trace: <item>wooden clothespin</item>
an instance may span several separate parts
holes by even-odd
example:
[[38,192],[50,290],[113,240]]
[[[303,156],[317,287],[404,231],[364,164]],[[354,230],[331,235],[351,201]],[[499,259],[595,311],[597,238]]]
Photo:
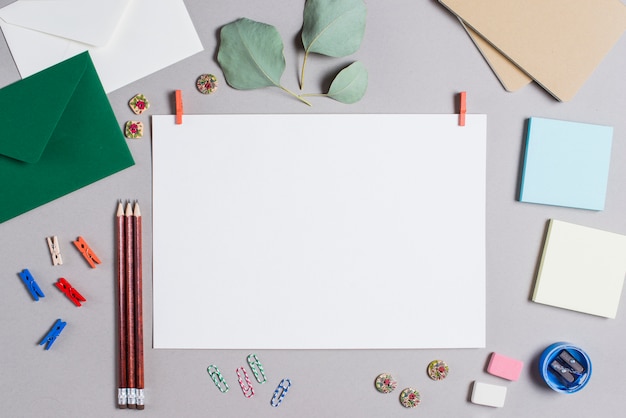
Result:
[[176,119],[175,123],[178,124],[182,124],[183,111],[182,92],[181,90],[176,90],[175,93],[175,99],[176,115]]
[[35,301],[39,301],[40,298],[45,297],[44,293],[42,291],[34,279],[34,278],[27,268],[18,274],[22,280],[25,284],[31,295]]
[[52,259],[53,265],[62,265],[63,263],[62,258],[60,252],[60,248],[57,236],[47,237],[46,238]]
[[65,294],[75,305],[79,307],[81,306],[81,302],[85,302],[86,300],[76,289],[72,287],[70,283],[64,278],[59,278],[55,286]]
[[101,262],[99,258],[96,255],[90,248],[83,238],[79,236],[76,241],[72,241],[76,247],[82,254],[86,260],[92,268],[96,268],[96,264],[100,264]]
[[466,93],[467,92],[463,91],[459,93],[459,100],[460,102],[459,107],[459,126],[465,126],[466,108]]

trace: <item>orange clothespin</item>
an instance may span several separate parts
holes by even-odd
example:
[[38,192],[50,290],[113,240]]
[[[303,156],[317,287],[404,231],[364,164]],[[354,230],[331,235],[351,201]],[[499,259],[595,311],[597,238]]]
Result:
[[55,286],[67,296],[75,305],[79,307],[81,306],[81,302],[85,302],[86,300],[76,289],[72,287],[70,283],[64,278],[59,278]]
[[183,108],[182,95],[182,91],[180,90],[176,90],[175,93],[176,118],[175,124],[182,124]]
[[465,126],[466,108],[466,93],[467,92],[463,91],[459,94],[460,103],[459,108],[459,126]]
[[99,258],[96,255],[90,248],[83,238],[79,236],[76,241],[72,241],[76,247],[82,254],[86,260],[92,268],[96,268],[96,264],[100,264],[101,262]]

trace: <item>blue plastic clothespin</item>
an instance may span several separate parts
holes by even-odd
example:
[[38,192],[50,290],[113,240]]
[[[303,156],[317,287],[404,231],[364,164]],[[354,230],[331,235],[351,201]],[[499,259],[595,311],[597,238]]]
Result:
[[57,320],[52,327],[48,334],[43,338],[39,344],[40,345],[46,344],[45,350],[49,350],[54,342],[66,325],[67,323],[62,321],[61,319],[57,319]]
[[39,297],[46,297],[42,291],[38,285],[35,281],[32,275],[28,269],[24,269],[19,275],[25,284],[31,295],[35,301],[39,301]]

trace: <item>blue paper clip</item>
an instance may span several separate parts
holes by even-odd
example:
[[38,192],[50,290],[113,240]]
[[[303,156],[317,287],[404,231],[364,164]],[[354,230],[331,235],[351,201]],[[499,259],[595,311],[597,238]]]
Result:
[[60,319],[58,319],[54,324],[51,329],[47,334],[41,341],[39,344],[40,345],[46,344],[45,350],[49,350],[54,342],[66,325],[66,322],[64,322]]
[[19,275],[25,284],[31,295],[35,301],[39,301],[39,297],[45,297],[45,296],[31,274],[28,269],[24,269]]
[[283,379],[279,384],[274,392],[273,396],[270,403],[272,407],[278,407],[287,393],[291,383],[290,379]]
[[262,364],[260,362],[255,354],[251,354],[247,357],[247,361],[251,370],[255,377],[258,383],[262,384],[267,381]]
[[207,367],[207,371],[216,386],[222,393],[226,393],[229,389],[229,387],[218,367],[214,365],[210,365]]

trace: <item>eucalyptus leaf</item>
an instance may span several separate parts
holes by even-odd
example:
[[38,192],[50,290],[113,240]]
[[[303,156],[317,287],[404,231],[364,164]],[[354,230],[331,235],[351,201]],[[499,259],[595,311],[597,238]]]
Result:
[[354,103],[360,100],[364,95],[368,85],[368,73],[364,65],[360,62],[356,61],[339,72],[331,84],[327,96],[332,98],[340,102],[348,104]]
[[276,28],[270,25],[245,18],[241,18],[224,26],[220,32],[221,40],[217,58],[228,84],[237,89],[253,89],[271,86],[280,87],[280,79],[285,69],[284,45]]
[[241,18],[222,27],[220,34],[221,39],[217,58],[228,84],[234,88],[244,90],[275,86],[279,88],[310,106],[310,103],[281,85],[280,80],[285,68],[284,46],[280,35],[274,26],[244,18]]
[[341,57],[349,55],[357,51],[361,44],[364,35],[366,19],[366,7],[363,0],[307,0],[304,9],[304,19],[302,33],[302,39],[306,55],[312,52],[333,57]]

